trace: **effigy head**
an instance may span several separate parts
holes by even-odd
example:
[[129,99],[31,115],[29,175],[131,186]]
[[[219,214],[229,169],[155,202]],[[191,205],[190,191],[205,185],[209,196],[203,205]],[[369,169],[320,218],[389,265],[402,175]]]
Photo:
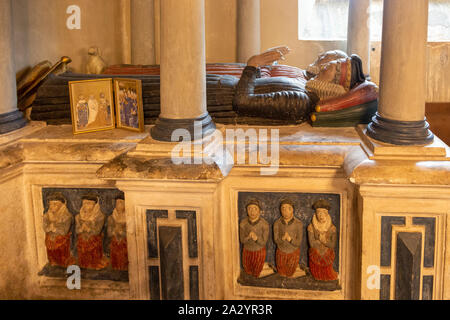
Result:
[[337,59],[329,62],[321,66],[320,70],[317,76],[307,82],[307,89],[312,92],[313,92],[322,100],[346,94],[351,89],[357,85],[365,81],[365,77],[362,68],[362,62],[358,55],[353,55],[350,57]]
[[331,50],[324,53],[320,54],[316,60],[310,65],[308,66],[307,71],[310,75],[312,77],[318,75],[322,66],[332,61],[344,58],[348,58],[348,55],[344,52],[340,50]]

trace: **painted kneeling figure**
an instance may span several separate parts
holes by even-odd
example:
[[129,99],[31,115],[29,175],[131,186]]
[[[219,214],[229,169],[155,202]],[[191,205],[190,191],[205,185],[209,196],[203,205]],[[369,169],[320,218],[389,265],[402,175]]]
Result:
[[243,245],[242,256],[242,262],[244,270],[247,274],[252,275],[257,278],[259,278],[264,267],[266,255],[266,246],[269,234],[269,225],[267,221],[261,217],[259,201],[253,200],[248,203],[246,208],[247,210],[248,217],[241,221],[239,228],[240,241]]
[[297,277],[305,275],[305,272],[299,268],[300,249],[303,233],[303,225],[301,221],[294,217],[294,206],[292,201],[286,199],[281,202],[280,209],[282,215],[274,224],[273,230],[274,232],[274,240],[277,245],[276,256],[276,265],[278,273],[282,276],[289,277]]
[[102,231],[105,221],[105,216],[102,212],[98,201],[98,197],[94,195],[87,195],[82,198],[82,206],[79,214],[75,216],[76,228],[76,232],[78,237],[77,242],[78,263],[81,268],[100,270],[105,268],[108,264],[108,260],[103,253],[103,235]]
[[43,226],[46,234],[45,243],[47,251],[47,255],[50,265],[57,266],[66,267],[75,263],[75,260],[71,253],[71,238],[72,234],[70,230],[73,220],[73,215],[68,210],[66,204],[66,200],[61,193],[55,193],[46,198],[49,202],[49,208],[47,212],[43,217]]
[[108,236],[111,240],[110,245],[110,256],[112,269],[117,270],[128,270],[128,260],[126,226],[126,219],[124,198],[123,195],[116,198],[116,206],[112,214],[108,218],[108,225],[107,230]]
[[337,280],[338,278],[338,273],[333,269],[333,265],[335,257],[335,248],[337,240],[337,232],[336,228],[333,224],[329,214],[330,204],[325,200],[320,200],[314,203],[313,207],[316,211],[314,215],[311,223],[307,228],[310,247],[309,252],[309,268],[312,275],[316,280],[328,281]]

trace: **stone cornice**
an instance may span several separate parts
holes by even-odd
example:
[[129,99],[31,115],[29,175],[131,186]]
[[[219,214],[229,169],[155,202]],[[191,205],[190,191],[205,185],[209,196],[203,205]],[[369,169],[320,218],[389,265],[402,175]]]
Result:
[[[351,182],[357,185],[413,185],[450,186],[450,158],[441,152],[449,149],[443,142],[433,150],[429,145],[421,157],[419,147],[413,149],[413,153],[409,158],[406,151],[394,146],[392,150],[393,156],[389,159],[389,146],[383,145],[373,152],[374,147],[369,145],[360,132],[352,128],[312,128],[308,125],[267,128],[280,130],[279,160],[279,177],[285,177],[291,169],[293,175],[298,176],[311,169],[311,174],[320,174],[321,170],[328,176],[337,170]],[[122,130],[116,130],[72,136],[71,126],[49,126],[22,137],[14,137],[14,141],[0,145],[0,173],[24,164],[32,165],[37,164],[86,164],[93,165],[100,179],[111,180],[138,180],[219,182],[225,178],[216,164],[188,164],[176,165],[171,162],[170,155],[156,152],[158,146],[152,149],[153,156],[144,156],[149,144],[147,127],[145,133],[138,134]],[[256,176],[260,174],[259,169],[268,166],[262,165],[252,165],[235,163],[231,175],[240,175],[245,171],[244,176]],[[258,153],[246,144],[246,161],[249,154]],[[223,133],[227,129],[239,128],[234,126],[219,128]],[[246,131],[251,127],[239,127]],[[144,141],[144,148],[138,146]]]

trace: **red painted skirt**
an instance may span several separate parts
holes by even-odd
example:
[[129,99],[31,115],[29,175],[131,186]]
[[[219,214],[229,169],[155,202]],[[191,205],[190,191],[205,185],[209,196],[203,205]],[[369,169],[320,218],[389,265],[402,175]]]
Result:
[[78,237],[77,246],[78,259],[78,263],[81,268],[95,269],[98,270],[102,269],[106,267],[108,263],[107,259],[103,256],[103,235],[95,235],[87,238],[80,236]]
[[300,253],[300,248],[298,248],[298,249],[291,253],[286,253],[282,251],[279,249],[276,250],[276,260],[277,270],[280,275],[287,277],[291,277],[294,273],[299,263]]
[[244,270],[247,274],[253,275],[255,277],[259,277],[264,265],[266,254],[266,249],[265,247],[257,251],[250,251],[243,248],[242,257],[242,259]]
[[127,239],[125,238],[119,240],[115,237],[112,237],[110,247],[111,265],[113,269],[118,270],[128,270],[128,260],[127,243]]
[[47,249],[47,253],[48,259],[50,264],[54,266],[59,266],[66,267],[76,262],[72,256],[70,251],[71,233],[69,233],[66,235],[51,236],[48,234],[46,234],[45,243]]
[[332,249],[328,248],[322,257],[317,250],[313,248],[309,248],[309,265],[310,271],[313,276],[316,280],[320,280],[327,281],[336,280],[338,277],[338,273],[335,272],[333,268],[333,263],[335,258],[335,254]]

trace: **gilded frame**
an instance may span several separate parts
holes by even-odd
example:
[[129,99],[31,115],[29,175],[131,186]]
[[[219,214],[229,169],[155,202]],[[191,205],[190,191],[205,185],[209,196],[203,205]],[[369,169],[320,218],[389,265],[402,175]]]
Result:
[[[106,79],[85,80],[77,81],[69,81],[69,90],[71,110],[72,126],[74,135],[80,134],[115,129],[114,101],[113,86],[111,77]],[[91,96],[104,94],[107,102],[109,101],[109,118],[103,119],[106,123],[103,125],[99,125],[99,121],[98,117],[99,107],[97,101],[97,116],[91,123],[90,113],[88,112],[87,119],[83,118],[84,123],[86,121],[88,122],[84,125],[87,129],[83,130],[79,128],[79,113],[76,109],[80,100],[75,104],[78,95],[86,96],[86,90],[90,97]],[[84,103],[90,111],[89,100],[84,99]],[[97,126],[89,124],[95,122],[97,122]],[[103,111],[107,111],[107,109]]]
[[[122,78],[118,79],[114,79],[114,86],[116,117],[116,122],[117,128],[120,128],[133,131],[140,132],[144,132],[144,113],[143,109],[142,88],[142,81],[137,79],[131,79]],[[123,124],[123,113],[120,95],[122,90],[119,86],[125,84],[127,88],[135,89],[137,109],[137,120],[137,126],[135,127],[128,125]]]

